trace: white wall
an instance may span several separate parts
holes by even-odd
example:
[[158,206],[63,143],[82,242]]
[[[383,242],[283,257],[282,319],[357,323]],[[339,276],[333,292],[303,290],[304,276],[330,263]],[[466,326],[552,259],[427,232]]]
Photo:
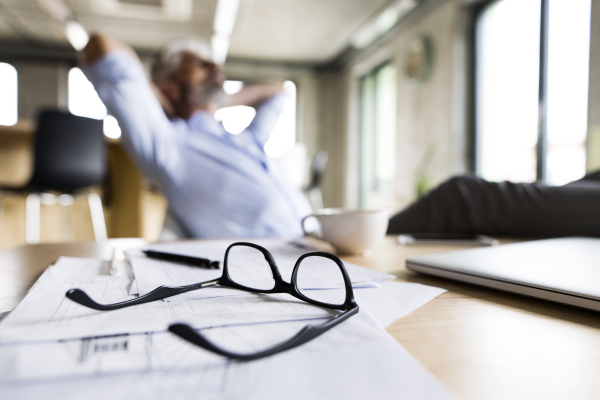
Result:
[[67,108],[67,83],[69,67],[65,64],[59,63],[36,63],[24,61],[20,61],[10,63],[17,69],[18,79],[18,118],[35,120],[41,109],[48,108]]
[[[320,145],[332,155],[323,190],[326,206],[357,207],[359,195],[358,179],[359,157],[358,139],[359,135],[359,77],[385,60],[391,60],[398,68],[397,172],[396,189],[399,205],[407,205],[415,196],[415,172],[428,146],[433,143],[437,149],[429,173],[435,185],[454,175],[467,172],[470,159],[468,123],[469,107],[468,100],[469,62],[466,51],[468,44],[467,7],[477,1],[461,0],[442,0],[425,14],[402,27],[394,36],[353,63],[338,74],[325,74],[320,76]],[[588,108],[588,171],[600,170],[600,2],[594,0],[592,8],[589,103]],[[427,83],[417,90],[411,88],[402,70],[408,42],[419,35],[425,35],[432,39],[434,56],[432,73]]]
[[[414,197],[415,173],[427,148],[433,144],[437,150],[429,171],[434,183],[439,183],[454,174],[466,172],[466,152],[462,110],[454,105],[457,88],[455,84],[457,77],[455,73],[458,29],[460,0],[450,0],[444,2],[419,19],[406,26],[386,43],[354,62],[339,74],[325,74],[320,76],[321,100],[320,128],[321,146],[331,154],[329,169],[324,184],[324,195],[326,206],[358,207],[359,130],[359,89],[358,80],[362,75],[388,59],[397,66],[398,101],[397,172],[396,187],[398,206],[407,205]],[[404,58],[409,41],[420,35],[426,35],[432,40],[434,56],[432,73],[428,81],[416,90],[412,87],[403,72]]]

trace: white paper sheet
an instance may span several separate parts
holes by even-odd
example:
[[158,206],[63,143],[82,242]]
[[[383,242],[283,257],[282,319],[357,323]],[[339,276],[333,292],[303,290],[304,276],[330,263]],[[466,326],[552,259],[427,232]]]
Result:
[[[70,287],[79,286],[102,302],[121,301],[129,296],[133,280],[131,269],[117,276],[108,275],[109,263],[96,260],[63,258],[44,273],[15,311],[0,324],[0,398],[115,399],[150,398],[280,399],[283,392],[290,399],[369,398],[406,398],[443,399],[450,398],[444,388],[398,344],[381,327],[432,299],[444,290],[411,283],[385,282],[380,289],[358,289],[354,291],[361,308],[360,312],[324,335],[296,349],[266,359],[248,363],[233,362],[189,344],[164,331],[168,324],[179,321],[199,327],[212,326],[201,332],[218,344],[233,351],[248,352],[267,348],[290,338],[307,324],[319,324],[335,313],[292,299],[285,299],[278,296],[254,296],[240,291],[238,296],[176,302],[158,302],[113,312],[98,312],[80,307],[63,296]],[[320,290],[321,295],[334,294],[340,290]],[[377,310],[378,323],[369,313],[368,309]],[[284,319],[302,319],[298,321],[259,323]],[[44,342],[23,342],[43,338]]]
[[[151,259],[146,257],[140,250],[128,252],[128,258],[132,265],[140,295],[146,294],[160,286],[179,286],[216,279],[221,276],[223,270],[214,270],[190,267],[180,264]],[[152,245],[150,249],[154,250],[210,259],[222,262],[227,248],[234,240],[216,240],[214,241],[195,241],[158,244]],[[266,248],[273,256],[284,280],[289,282],[295,264],[299,257],[309,251],[306,246],[300,247],[292,243],[278,239],[260,239],[253,242]],[[392,279],[395,276],[375,271],[349,263],[344,262],[345,267],[355,288],[366,287],[378,287],[379,283]],[[206,288],[201,290],[190,292],[170,298],[166,301],[178,301],[184,299],[190,299],[207,298],[231,295],[231,291],[215,288]],[[340,287],[329,282],[337,282],[336,277],[331,278],[326,274],[327,269],[323,269],[323,273],[315,278],[308,286],[312,288],[325,288]],[[247,274],[252,274],[253,270],[249,269]]]
[[[177,368],[204,367],[208,365],[222,365],[225,361],[222,357],[203,351],[190,351],[186,344],[175,336],[166,332],[147,332],[142,334],[124,334],[55,341],[16,343],[0,346],[0,383],[14,381],[75,377],[96,376],[113,373],[158,370],[167,370]],[[373,315],[378,324],[384,327],[434,298],[445,290],[418,284],[399,282],[385,282],[380,289],[355,289],[355,295],[361,306],[361,313],[367,309],[374,310]],[[300,321],[294,322],[260,324],[203,329],[202,333],[222,347],[241,352],[266,348],[288,339],[309,323],[317,324],[321,322]],[[362,336],[350,332],[344,339],[349,342],[360,341]],[[338,290],[321,291],[332,293]],[[219,299],[221,303],[228,299]]]
[[354,291],[356,297],[366,304],[377,322],[384,328],[427,303],[446,291],[445,289],[413,283],[389,281],[382,284],[380,288],[376,289],[370,288],[359,289]]
[[139,290],[137,285],[137,281],[134,279],[129,290],[128,294],[131,295],[139,295]]
[[[143,373],[120,373],[89,378],[20,384],[0,384],[0,397],[4,399],[36,398],[70,400],[104,400],[108,398],[112,400],[139,398],[150,399],[282,399],[330,399],[334,398],[355,399],[379,398],[426,399],[451,399],[449,393],[405,350],[378,325],[368,312],[367,307],[361,304],[361,312],[320,337],[298,348],[264,359],[252,362],[209,362],[203,365],[193,366],[183,361],[207,352],[184,342],[163,349],[163,356],[181,363],[177,368],[157,368],[151,363],[140,363],[152,367]],[[291,332],[297,329],[298,322],[276,324],[279,328],[288,324]],[[234,334],[248,333],[244,327],[238,327]],[[100,364],[110,365],[105,356]],[[117,348],[123,348],[122,342],[117,342]],[[262,337],[255,332],[253,339]]]
[[81,306],[65,297],[65,293],[72,288],[81,288],[99,303],[113,303],[135,298],[127,294],[132,281],[131,273],[125,273],[114,276],[103,274],[104,269],[108,270],[108,263],[99,260],[67,258],[63,257],[52,267],[46,271],[15,310],[0,323],[0,343],[21,341],[63,339],[99,336],[124,333],[164,332],[174,320],[184,319],[193,326],[201,328],[235,324],[246,324],[271,321],[302,320],[334,316],[334,311],[316,307],[285,294],[263,295],[226,289],[235,292],[236,296],[219,299],[188,300],[179,302],[169,302],[157,301],[113,311],[97,311]]

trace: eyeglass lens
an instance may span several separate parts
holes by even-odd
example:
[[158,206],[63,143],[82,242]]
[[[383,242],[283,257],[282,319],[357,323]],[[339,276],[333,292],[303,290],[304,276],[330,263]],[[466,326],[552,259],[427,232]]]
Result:
[[[340,267],[332,260],[328,258],[320,256],[310,256],[303,259],[299,266],[296,281],[300,293],[310,299],[324,303],[335,305],[343,305],[346,299],[345,282]],[[335,288],[334,291],[329,289]]]
[[234,245],[229,250],[226,262],[229,275],[232,281],[249,288],[264,290],[274,289],[275,283],[271,269],[269,264],[265,258],[264,254],[259,250],[249,246],[241,245]]

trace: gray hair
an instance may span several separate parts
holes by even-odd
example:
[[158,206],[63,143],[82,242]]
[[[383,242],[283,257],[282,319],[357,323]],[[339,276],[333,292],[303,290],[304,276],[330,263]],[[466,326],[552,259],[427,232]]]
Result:
[[183,52],[188,52],[208,61],[213,61],[212,49],[207,41],[195,39],[181,39],[170,43],[159,55],[152,68],[151,75],[152,79],[156,84],[172,76],[178,67],[181,61],[181,56]]

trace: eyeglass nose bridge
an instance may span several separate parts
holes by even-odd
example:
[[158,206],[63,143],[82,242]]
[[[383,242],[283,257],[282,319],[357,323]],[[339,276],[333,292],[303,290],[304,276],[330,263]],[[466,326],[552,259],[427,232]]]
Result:
[[285,281],[280,276],[279,279],[275,279],[275,285],[274,290],[279,290],[280,292],[284,292],[290,294],[292,293],[292,288],[293,288],[292,284]]

